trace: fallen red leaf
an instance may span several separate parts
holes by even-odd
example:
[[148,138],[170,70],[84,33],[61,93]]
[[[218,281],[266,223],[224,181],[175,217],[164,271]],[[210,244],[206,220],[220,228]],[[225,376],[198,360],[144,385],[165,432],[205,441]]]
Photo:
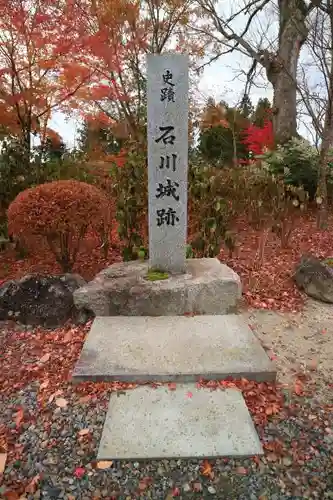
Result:
[[203,476],[210,477],[212,476],[212,467],[208,460],[207,459],[203,461],[202,468],[201,472]]
[[16,427],[19,427],[24,417],[24,412],[22,408],[20,408],[17,412],[15,416],[15,421]]
[[90,433],[90,429],[88,428],[84,429],[83,429],[78,432],[78,435],[82,437],[88,435]]
[[168,383],[169,390],[176,390],[177,386],[176,383]]
[[303,386],[302,382],[298,379],[297,379],[294,384],[294,391],[297,396],[299,396],[303,395],[304,386]]
[[74,472],[74,476],[79,479],[81,479],[85,474],[85,469],[82,467],[77,467]]
[[144,481],[140,481],[139,484],[139,490],[142,491],[146,490],[148,486]]
[[0,475],[3,474],[3,473],[5,469],[7,457],[7,453],[2,453],[1,451],[0,456]]
[[40,480],[40,476],[39,474],[35,476],[34,477],[28,484],[25,489],[25,492],[28,493],[33,494],[36,492],[38,484]]
[[50,360],[51,355],[50,353],[46,353],[43,357],[42,355],[42,359],[41,357],[38,362],[39,364],[43,364]]
[[68,343],[72,340],[73,336],[72,330],[69,330],[65,335],[63,341],[64,343]]
[[110,468],[113,464],[113,462],[111,461],[98,461],[96,465],[97,469],[101,469],[102,470]]
[[245,468],[241,466],[240,466],[236,468],[235,472],[238,474],[242,475],[246,475],[248,474],[248,470]]
[[143,479],[139,481],[139,490],[142,491],[146,490],[148,486],[152,483],[152,478],[150,477],[144,477]]
[[266,407],[265,411],[266,415],[271,415],[279,413],[280,407],[281,406],[276,403],[272,403],[272,404]]
[[5,500],[17,500],[19,499],[21,495],[14,491],[8,490],[3,493],[4,497]]
[[57,398],[55,401],[56,406],[60,408],[66,408],[68,403],[68,401],[66,399],[62,398]]
[[88,403],[91,399],[92,396],[90,395],[85,395],[87,396],[83,396],[79,398],[79,403],[82,404]]
[[47,380],[43,382],[42,382],[39,387],[39,390],[43,390],[47,388],[49,385],[49,381]]

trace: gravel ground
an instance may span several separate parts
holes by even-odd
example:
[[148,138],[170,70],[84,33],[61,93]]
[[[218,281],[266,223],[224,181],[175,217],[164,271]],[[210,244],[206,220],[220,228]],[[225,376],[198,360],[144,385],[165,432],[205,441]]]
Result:
[[[265,449],[265,457],[239,460],[220,459],[208,462],[192,460],[171,460],[140,462],[115,462],[111,464],[96,464],[95,459],[110,394],[109,389],[99,388],[98,396],[84,395],[66,383],[41,406],[39,395],[42,383],[40,379],[0,396],[1,413],[0,448],[7,440],[8,456],[0,490],[0,498],[12,500],[16,498],[27,499],[121,499],[148,498],[169,500],[176,498],[255,500],[320,499],[333,498],[333,403],[330,371],[333,361],[333,336],[332,307],[309,303],[304,312],[296,315],[257,311],[243,312],[250,324],[257,328],[258,335],[277,362],[286,404],[279,413],[257,428]],[[2,339],[5,357],[13,354],[6,343],[6,330],[3,328]]]

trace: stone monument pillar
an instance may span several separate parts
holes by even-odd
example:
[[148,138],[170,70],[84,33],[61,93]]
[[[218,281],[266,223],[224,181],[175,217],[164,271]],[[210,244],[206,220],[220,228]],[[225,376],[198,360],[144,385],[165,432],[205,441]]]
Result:
[[150,268],[173,273],[184,273],[186,264],[187,212],[188,141],[188,56],[180,54],[147,55],[147,122],[148,144],[148,182],[149,204],[149,264]]

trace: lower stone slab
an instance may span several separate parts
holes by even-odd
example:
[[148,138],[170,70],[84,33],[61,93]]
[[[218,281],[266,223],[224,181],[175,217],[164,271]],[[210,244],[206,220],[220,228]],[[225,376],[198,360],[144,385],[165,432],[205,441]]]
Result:
[[211,391],[207,389],[200,389],[191,384],[178,386],[175,391],[164,386],[154,389],[145,385],[120,395],[116,393],[112,393],[98,453],[98,460],[130,460],[170,458],[186,458],[245,457],[263,454],[263,449],[241,392],[233,389]]
[[207,379],[244,378],[259,381],[274,381],[276,377],[276,368],[249,327],[239,315],[222,315],[186,317],[182,316],[150,317],[99,317],[95,318],[72,376],[74,381],[101,381],[150,382],[161,381],[168,382],[194,382],[201,378]]

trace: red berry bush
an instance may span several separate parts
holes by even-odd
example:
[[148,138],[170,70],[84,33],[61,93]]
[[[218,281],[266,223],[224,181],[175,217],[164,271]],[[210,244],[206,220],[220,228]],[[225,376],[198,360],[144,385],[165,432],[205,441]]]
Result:
[[107,215],[108,207],[107,199],[103,192],[96,187],[83,182],[72,180],[64,180],[43,184],[26,190],[20,193],[10,205],[8,211],[8,230],[10,235],[25,242],[30,246],[36,246],[41,238],[46,242],[64,272],[72,272],[81,243],[90,227],[99,227]]

